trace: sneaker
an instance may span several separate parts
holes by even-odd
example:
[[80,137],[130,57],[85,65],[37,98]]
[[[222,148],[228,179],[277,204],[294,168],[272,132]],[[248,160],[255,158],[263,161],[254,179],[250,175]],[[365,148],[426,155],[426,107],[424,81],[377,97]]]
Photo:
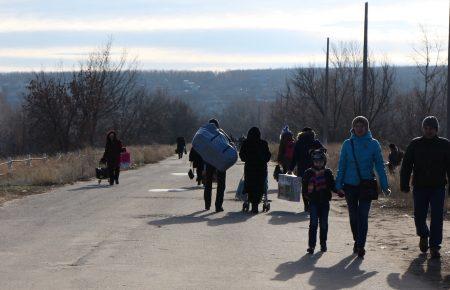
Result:
[[437,259],[441,257],[440,251],[439,253],[439,248],[430,248],[431,258],[436,259]]
[[224,211],[223,207],[216,207],[216,212],[223,212]]
[[358,257],[363,259],[365,255],[366,252],[364,248],[359,248],[357,251]]
[[312,255],[314,252],[314,248],[308,248],[307,251],[308,254]]
[[325,244],[321,245],[321,252],[327,252],[327,246],[328,245]]
[[428,249],[428,238],[426,237],[420,237],[419,247],[422,253],[426,253]]

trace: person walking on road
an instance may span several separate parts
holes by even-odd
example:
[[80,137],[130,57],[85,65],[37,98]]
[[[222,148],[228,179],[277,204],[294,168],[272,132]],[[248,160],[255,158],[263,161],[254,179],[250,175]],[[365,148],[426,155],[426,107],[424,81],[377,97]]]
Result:
[[390,148],[390,152],[388,158],[388,164],[387,164],[390,174],[395,174],[396,170],[397,167],[401,165],[403,157],[404,157],[404,152],[399,149],[395,144],[390,144],[389,147]]
[[[413,139],[407,148],[402,165],[400,173],[401,178],[400,183],[401,191],[406,193],[410,192],[410,182],[411,172],[413,175],[413,180],[414,218],[417,234],[420,238],[419,247],[422,252],[426,253],[430,248],[431,258],[440,258],[440,250],[443,237],[443,226],[444,204],[446,190],[445,187],[450,178],[450,144],[448,140],[438,136],[439,124],[437,118],[433,116],[429,116],[424,119],[422,124],[423,136],[418,138]],[[426,221],[429,207],[431,210],[431,222],[429,228]]]
[[[220,212],[224,211],[223,206],[223,201],[226,184],[226,172],[219,171],[213,166],[205,162],[206,170],[204,185],[205,185],[204,193],[205,207],[206,210],[209,210],[211,206],[212,188],[213,177],[215,173],[217,177],[217,192],[215,204],[215,211]],[[214,124],[220,131],[229,140],[230,144],[233,144],[228,136],[220,127],[218,120],[212,119],[208,121],[210,124]]]
[[123,149],[121,141],[117,137],[117,133],[114,131],[110,131],[107,135],[105,149],[101,162],[106,163],[108,168],[109,177],[109,181],[110,185],[114,185],[114,182],[119,185],[120,163],[120,156]]
[[336,188],[340,195],[345,195],[349,213],[351,227],[354,243],[353,252],[359,255],[358,257],[363,258],[365,254],[365,247],[368,230],[368,218],[372,200],[378,199],[378,191],[377,184],[373,170],[375,168],[383,191],[386,195],[390,194],[382,153],[381,147],[378,141],[372,137],[369,127],[369,122],[364,116],[357,116],[352,123],[351,137],[344,141],[341,150],[336,181]]
[[293,133],[290,131],[288,126],[285,126],[282,131],[280,135],[280,141],[277,159],[277,161],[281,168],[281,174],[285,174],[289,171],[294,155],[295,141],[294,143]]
[[[315,133],[310,127],[305,127],[302,131],[298,136],[298,139],[295,145],[294,154],[289,173],[292,173],[297,166],[297,173],[296,175],[302,178],[305,172],[308,168],[312,167],[313,163],[311,156],[312,151],[319,149],[324,148],[320,141],[316,137]],[[303,195],[304,208],[305,212],[309,212],[309,201]]]
[[246,140],[243,143],[239,155],[242,161],[245,162],[244,169],[244,190],[248,195],[248,200],[252,205],[252,213],[257,214],[258,212],[258,206],[261,201],[262,196],[266,189],[266,185],[268,173],[267,164],[270,160],[271,156],[267,141],[261,139],[261,134],[259,128],[253,126],[248,132]]
[[332,170],[326,167],[327,157],[324,151],[319,149],[314,151],[312,154],[313,166],[305,171],[304,177],[302,180],[302,194],[306,196],[310,203],[310,219],[309,230],[308,253],[313,255],[317,239],[317,231],[320,224],[320,240],[321,252],[327,252],[328,219],[330,207],[330,201],[332,197],[332,192],[336,192],[335,185],[335,181]]
[[178,156],[180,160],[183,156],[183,154],[187,154],[186,146],[186,142],[184,137],[178,137],[177,140],[177,147],[176,152],[178,155]]

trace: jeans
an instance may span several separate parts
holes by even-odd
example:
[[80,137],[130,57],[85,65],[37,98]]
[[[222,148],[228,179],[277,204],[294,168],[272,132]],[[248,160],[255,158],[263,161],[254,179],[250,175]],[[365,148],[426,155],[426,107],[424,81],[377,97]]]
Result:
[[222,207],[225,189],[226,179],[226,172],[222,172],[217,170],[217,169],[210,165],[206,163],[206,174],[204,184],[205,184],[204,195],[205,204],[205,208],[210,208],[211,204],[212,188],[213,176],[216,171],[217,174],[217,192],[215,204],[216,210]]
[[309,237],[309,241],[308,243],[310,248],[315,248],[317,239],[317,233],[318,227],[320,224],[320,244],[324,246],[326,245],[328,229],[328,218],[330,207],[329,201],[324,202],[310,202],[310,214]]
[[[414,188],[413,192],[414,200],[414,217],[417,235],[421,237],[429,238],[429,244],[430,248],[440,248],[443,237],[443,216],[444,212],[445,188]],[[431,210],[431,217],[430,228],[428,228],[426,221],[429,207]]]
[[371,200],[359,200],[360,191],[360,187],[358,186],[345,185],[343,189],[345,193],[345,196],[348,208],[351,229],[353,235],[353,239],[357,248],[363,248],[365,247],[368,230],[368,218],[371,205]]

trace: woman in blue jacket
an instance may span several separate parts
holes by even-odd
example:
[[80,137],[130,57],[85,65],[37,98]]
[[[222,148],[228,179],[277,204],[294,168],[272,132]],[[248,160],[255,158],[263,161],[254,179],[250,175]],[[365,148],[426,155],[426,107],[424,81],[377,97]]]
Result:
[[351,228],[354,241],[354,245],[353,252],[361,258],[365,256],[365,246],[368,229],[368,218],[372,199],[368,198],[363,191],[360,184],[362,180],[375,180],[374,167],[377,173],[382,190],[386,194],[390,194],[387,177],[385,169],[381,147],[378,141],[372,137],[369,127],[369,122],[365,117],[359,116],[353,120],[352,124],[351,137],[343,143],[340,156],[336,181],[336,188],[341,195],[345,195],[348,207]]

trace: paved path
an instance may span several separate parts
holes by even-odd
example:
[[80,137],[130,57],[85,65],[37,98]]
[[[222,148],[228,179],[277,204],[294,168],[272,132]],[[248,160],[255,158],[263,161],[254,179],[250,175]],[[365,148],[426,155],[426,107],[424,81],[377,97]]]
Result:
[[[241,203],[233,201],[234,191],[243,171],[241,164],[228,171],[225,213],[203,212],[202,190],[194,186],[184,173],[188,169],[187,161],[171,158],[159,164],[123,173],[120,186],[99,186],[94,182],[77,183],[48,193],[10,202],[0,208],[0,289],[7,289],[253,289],[430,289],[429,285],[407,271],[405,265],[385,251],[369,248],[365,260],[356,259],[351,253],[350,235],[345,209],[334,206],[330,215],[329,252],[324,254],[306,255],[308,221],[305,215],[299,213],[300,205],[278,200],[274,194],[271,212],[255,216],[241,213]],[[275,193],[276,184],[271,181],[270,192]]]

